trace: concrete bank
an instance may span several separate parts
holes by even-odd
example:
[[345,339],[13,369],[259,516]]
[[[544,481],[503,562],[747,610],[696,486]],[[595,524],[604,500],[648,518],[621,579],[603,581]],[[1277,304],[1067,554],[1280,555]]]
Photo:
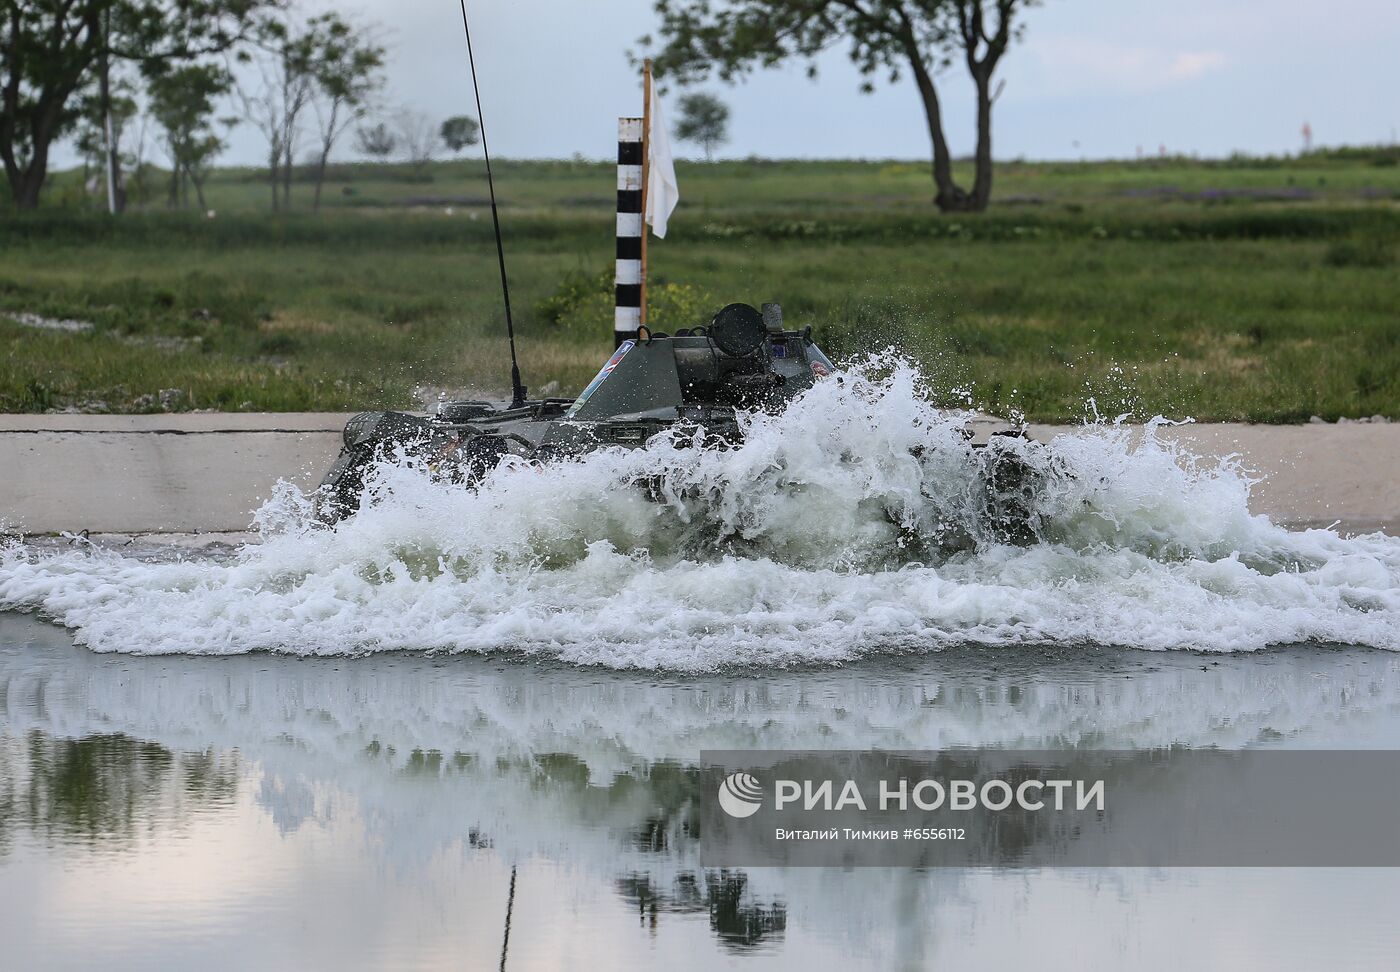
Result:
[[251,524],[251,513],[267,498],[278,479],[285,478],[304,487],[314,486],[337,453],[347,415],[332,413],[229,413],[113,416],[63,415],[0,415],[0,516],[5,532],[181,533],[245,531]]
[[[346,415],[335,413],[235,414],[130,416],[0,415],[0,520],[5,532],[177,533],[242,531],[280,477],[306,487],[315,483],[336,454]],[[1347,529],[1400,531],[1400,424],[1269,426],[1221,424],[1177,427],[1166,431],[1200,455],[1240,454],[1249,468],[1266,477],[1253,496],[1252,508],[1290,525],[1327,525],[1340,520]],[[1030,432],[1045,440],[1068,429],[1039,425]]]

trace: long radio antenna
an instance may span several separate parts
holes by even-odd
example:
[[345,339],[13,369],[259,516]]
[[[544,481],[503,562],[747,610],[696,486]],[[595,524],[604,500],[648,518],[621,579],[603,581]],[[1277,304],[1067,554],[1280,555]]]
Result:
[[499,266],[511,361],[512,409],[525,405],[526,389],[522,382],[517,360],[515,340],[505,259],[485,125],[475,67],[467,15],[466,0],[460,0],[461,10],[468,53],[486,168]]

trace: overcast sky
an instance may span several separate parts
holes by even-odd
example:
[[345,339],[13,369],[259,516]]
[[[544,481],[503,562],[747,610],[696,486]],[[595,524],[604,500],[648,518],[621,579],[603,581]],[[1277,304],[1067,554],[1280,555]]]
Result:
[[[1207,155],[1296,151],[1305,120],[1320,144],[1391,142],[1400,124],[1400,0],[1047,0],[1025,14],[1026,38],[1007,55],[998,74],[1007,82],[995,113],[994,151],[998,158],[1132,157],[1140,148]],[[640,113],[640,86],[625,54],[655,23],[650,0],[469,0],[486,119],[493,149],[501,157],[612,157],[617,114]],[[759,73],[738,86],[704,85],[731,105],[731,139],[722,156],[925,158],[930,149],[917,94],[909,82],[858,94],[859,77],[841,51],[823,57],[819,80],[809,81],[799,64]],[[457,0],[353,0],[339,7],[377,25],[389,51],[387,105],[408,105],[436,117],[474,113]],[[972,95],[958,65],[941,78],[948,136],[956,153],[968,153],[973,145]],[[224,162],[260,163],[264,152],[257,132],[246,124],[235,130]]]

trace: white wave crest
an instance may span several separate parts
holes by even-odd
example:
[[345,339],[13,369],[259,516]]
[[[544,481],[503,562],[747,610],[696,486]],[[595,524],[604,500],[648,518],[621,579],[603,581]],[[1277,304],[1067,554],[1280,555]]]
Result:
[[747,417],[742,445],[728,450],[658,439],[639,450],[608,449],[571,462],[503,465],[474,491],[444,483],[413,462],[385,463],[372,472],[363,510],[333,530],[316,523],[309,499],[285,483],[257,516],[264,538],[225,561],[198,558],[157,564],[95,549],[46,552],[15,545],[0,551],[0,608],[38,611],[75,630],[80,641],[101,652],[229,654],[264,649],[305,654],[338,654],[400,649],[532,652],[578,663],[698,670],[730,665],[836,663],[883,651],[924,651],[961,643],[1004,645],[1063,643],[1233,651],[1304,641],[1400,649],[1400,540],[1381,535],[1347,538],[1325,530],[1290,532],[1248,511],[1249,479],[1234,461],[1191,457],[1147,428],[1096,424],[1042,446],[1010,438],[997,445],[1033,471],[1038,488],[1026,513],[1038,542],[1009,547],[987,526],[987,477],[961,430],[967,415],[934,409],[912,366],[859,367],[806,393],[780,415]]

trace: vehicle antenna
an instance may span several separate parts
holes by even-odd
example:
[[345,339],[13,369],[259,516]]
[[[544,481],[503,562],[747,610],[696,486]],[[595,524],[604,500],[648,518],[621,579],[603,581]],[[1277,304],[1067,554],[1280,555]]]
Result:
[[517,359],[507,273],[486,132],[485,120],[482,110],[467,15],[466,0],[460,0],[461,10],[468,53],[486,168],[500,274],[511,362],[512,399],[511,408],[518,408],[525,404],[526,389],[522,382]]

